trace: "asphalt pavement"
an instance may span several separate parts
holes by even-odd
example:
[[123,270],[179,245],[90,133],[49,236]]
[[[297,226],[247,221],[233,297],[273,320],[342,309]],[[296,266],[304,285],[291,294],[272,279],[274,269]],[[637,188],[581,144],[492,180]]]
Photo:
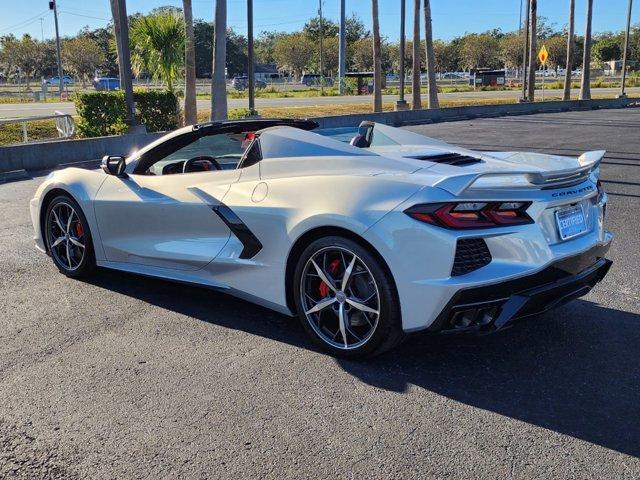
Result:
[[[318,105],[338,105],[371,104],[373,98],[369,95],[349,96],[305,97],[273,98],[256,98],[256,109],[271,107],[310,107]],[[52,115],[57,111],[67,114],[75,115],[75,108],[73,102],[61,102],[59,103],[32,103],[0,104],[0,118],[21,118]],[[498,99],[511,98],[516,100],[519,96],[519,91],[487,91],[444,93],[439,94],[440,100],[471,99]],[[230,109],[248,107],[248,99],[228,99],[228,105]],[[619,93],[617,89],[604,88],[591,88],[593,96]],[[199,110],[210,110],[210,100],[197,100],[197,106]],[[551,96],[562,96],[562,90],[555,89],[551,90],[545,90],[545,94]],[[383,102],[394,102],[398,99],[398,95],[383,95]],[[640,87],[627,88],[628,94],[635,94],[640,93]],[[542,98],[542,90],[536,90],[536,98]],[[579,93],[579,89],[573,89],[572,94],[575,98]],[[427,101],[427,96],[423,95],[423,101]]]
[[27,203],[43,177],[0,184],[0,478],[128,479],[133,478],[369,478],[577,478],[640,478],[640,133],[640,108],[508,117],[417,126],[410,129],[477,149],[520,149],[572,155],[595,149],[608,149],[601,173],[609,197],[607,226],[617,234],[609,256],[615,262],[607,278],[586,297],[553,312],[494,335],[451,337],[415,335],[398,349],[373,360],[359,362],[334,359],[314,349],[297,321],[217,292],[105,270],[86,281],[71,280],[58,273],[49,258],[34,249]]

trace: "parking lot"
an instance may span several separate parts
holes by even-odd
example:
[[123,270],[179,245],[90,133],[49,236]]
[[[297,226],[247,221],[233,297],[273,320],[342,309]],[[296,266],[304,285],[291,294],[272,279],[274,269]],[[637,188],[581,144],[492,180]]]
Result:
[[336,360],[314,349],[297,321],[217,292],[105,270],[85,282],[60,276],[49,258],[34,249],[27,203],[43,177],[0,184],[0,478],[443,478],[640,478],[640,108],[507,117],[409,127],[415,131],[481,150],[530,150],[576,156],[586,150],[607,149],[601,176],[609,196],[607,227],[617,234],[609,256],[615,262],[607,278],[587,296],[546,315],[491,336],[413,336],[397,350],[365,362]]

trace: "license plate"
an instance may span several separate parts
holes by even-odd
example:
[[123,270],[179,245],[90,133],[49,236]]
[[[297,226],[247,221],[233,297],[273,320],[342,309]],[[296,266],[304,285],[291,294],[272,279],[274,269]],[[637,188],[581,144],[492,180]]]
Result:
[[562,208],[555,212],[556,221],[558,226],[560,238],[563,240],[569,239],[579,235],[587,231],[587,226],[583,210],[580,205],[573,206]]

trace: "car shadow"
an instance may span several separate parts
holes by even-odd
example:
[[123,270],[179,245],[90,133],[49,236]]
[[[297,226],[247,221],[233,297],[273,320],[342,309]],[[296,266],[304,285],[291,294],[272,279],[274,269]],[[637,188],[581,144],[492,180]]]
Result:
[[[524,322],[496,334],[483,336],[461,335],[454,336],[415,334],[396,350],[366,361],[334,360],[347,372],[364,383],[383,389],[401,393],[413,385],[468,405],[519,420],[640,458],[640,364],[638,354],[640,350],[640,315],[604,307],[588,301],[578,300],[553,312]],[[219,292],[120,272],[100,269],[89,281],[93,284],[205,322],[245,332],[306,349],[317,350],[296,320]]]

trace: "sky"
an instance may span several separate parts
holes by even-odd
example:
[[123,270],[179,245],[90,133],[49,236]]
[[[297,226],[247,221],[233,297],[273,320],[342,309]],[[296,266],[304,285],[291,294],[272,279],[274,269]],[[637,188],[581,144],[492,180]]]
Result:
[[[499,28],[506,32],[516,30],[519,24],[521,0],[431,0],[434,38],[448,40],[466,32],[482,32],[490,29]],[[53,14],[48,9],[48,0],[0,0],[0,36],[11,33],[17,36],[27,33],[37,38],[53,38],[55,34]],[[308,19],[318,14],[318,0],[254,0],[254,31],[256,35],[263,30],[291,31],[300,30]],[[60,35],[75,35],[84,25],[93,28],[106,25],[111,17],[109,0],[58,0]],[[598,32],[623,30],[626,19],[627,0],[594,0],[593,32]],[[393,42],[399,38],[400,20],[400,0],[378,0],[381,34]],[[538,0],[538,14],[546,17],[560,29],[567,23],[569,0]],[[227,0],[228,16],[228,25],[239,33],[246,34],[246,0]],[[155,7],[166,5],[182,6],[182,0],[127,0],[128,13],[142,12],[146,13]],[[356,13],[370,30],[371,0],[346,0],[346,14]],[[201,18],[209,21],[213,20],[214,0],[192,0],[195,18]],[[340,0],[323,0],[323,15],[337,22],[339,18]],[[583,34],[586,9],[586,0],[576,0],[576,34]],[[406,31],[409,36],[412,29],[413,1],[406,0],[407,6]],[[632,17],[632,23],[640,23],[640,2],[636,2]]]

